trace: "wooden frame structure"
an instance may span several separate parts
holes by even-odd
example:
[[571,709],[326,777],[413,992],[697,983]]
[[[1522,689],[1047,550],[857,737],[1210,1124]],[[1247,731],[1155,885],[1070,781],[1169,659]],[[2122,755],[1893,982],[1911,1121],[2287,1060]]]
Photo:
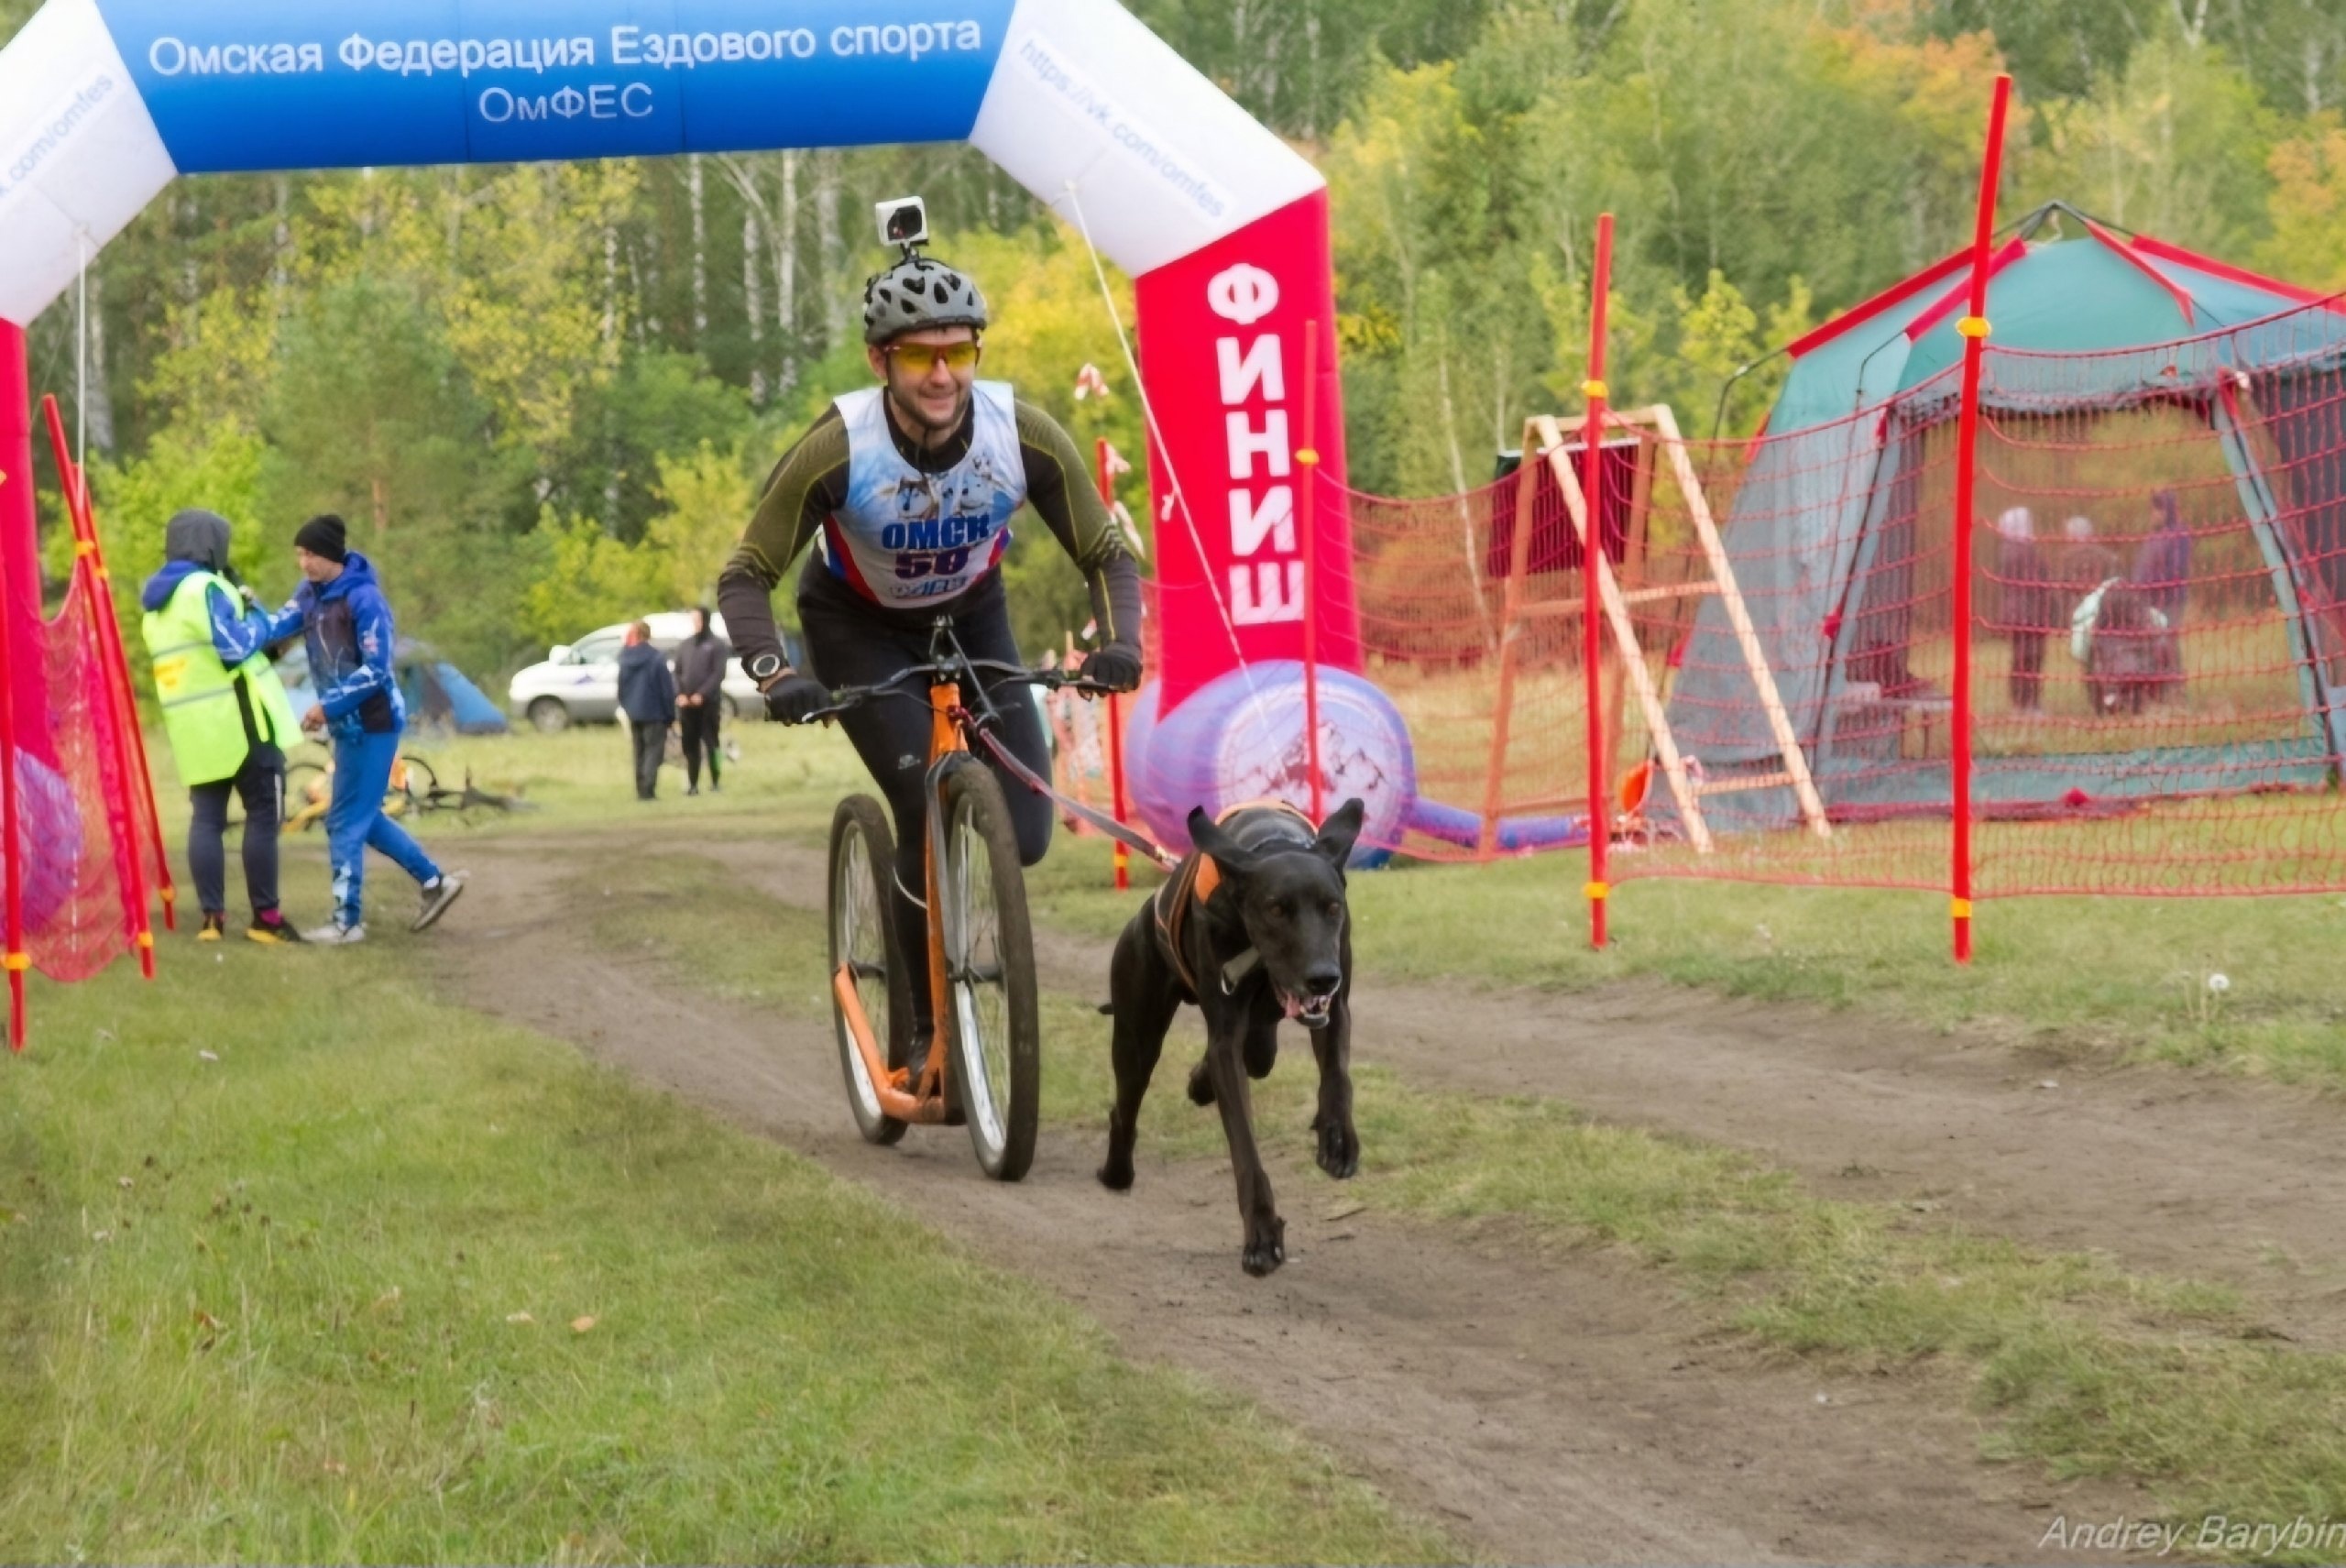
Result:
[[[1596,529],[1596,564],[1604,614],[1621,669],[1613,687],[1608,732],[1621,735],[1625,696],[1635,694],[1652,748],[1693,846],[1705,854],[1716,846],[1700,804],[1707,796],[1779,787],[1793,790],[1804,824],[1820,839],[1832,836],[1823,804],[1738,587],[1703,489],[1670,407],[1661,404],[1606,415],[1605,430],[1637,435],[1640,447],[1630,498],[1622,570],[1637,585],[1624,590]],[[1660,688],[1639,641],[1630,607],[1666,600],[1684,605],[1716,594],[1722,601],[1784,765],[1766,774],[1705,781],[1689,767],[1669,726]],[[1557,484],[1582,549],[1590,550],[1593,532],[1582,485],[1565,451],[1567,437],[1583,432],[1584,419],[1538,416],[1527,421],[1500,630],[1499,691],[1482,815],[1481,854],[1493,855],[1503,816],[1595,806],[1585,791],[1517,802],[1505,799],[1504,777],[1509,746],[1518,644],[1528,625],[1542,619],[1577,617],[1584,609],[1583,595],[1535,601],[1528,597],[1534,507],[1541,463]],[[1707,573],[1678,584],[1638,585],[1646,554],[1647,526],[1657,457],[1665,457],[1686,504]]]

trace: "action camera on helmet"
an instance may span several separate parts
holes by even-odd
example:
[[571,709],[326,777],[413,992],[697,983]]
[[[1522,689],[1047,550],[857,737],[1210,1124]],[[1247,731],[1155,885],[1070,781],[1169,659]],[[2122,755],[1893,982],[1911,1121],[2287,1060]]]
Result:
[[875,215],[883,245],[902,247],[907,250],[928,241],[929,235],[924,202],[919,197],[905,197],[875,203]]

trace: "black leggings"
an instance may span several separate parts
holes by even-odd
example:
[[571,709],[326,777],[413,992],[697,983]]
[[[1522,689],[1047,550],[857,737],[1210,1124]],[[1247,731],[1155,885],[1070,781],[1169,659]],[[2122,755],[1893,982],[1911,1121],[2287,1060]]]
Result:
[[[916,980],[912,989],[915,1026],[928,1028],[929,999],[926,984],[926,918],[918,898],[925,898],[926,776],[930,736],[930,712],[915,682],[904,688],[912,698],[882,697],[842,714],[840,723],[892,810],[896,839],[896,912],[901,949]],[[931,633],[926,621],[876,609],[826,580],[803,580],[798,601],[810,674],[833,687],[875,685],[928,659]],[[961,649],[972,659],[1021,663],[997,576],[973,588],[949,610]],[[987,691],[1002,718],[996,732],[1014,756],[1040,777],[1051,777],[1048,739],[1029,687],[995,675],[987,679]],[[981,751],[1003,786],[1024,866],[1037,864],[1049,849],[1054,825],[1053,806]]]
[[252,911],[260,916],[279,908],[279,837],[284,779],[281,753],[273,747],[255,748],[233,777],[190,787],[192,812],[187,855],[201,910],[207,915],[225,913],[225,830],[231,792],[242,799],[246,813],[240,852]]
[[720,771],[720,750],[721,696],[709,697],[698,706],[679,706],[680,730],[689,787],[698,788],[702,754],[705,749],[712,790],[718,786]]

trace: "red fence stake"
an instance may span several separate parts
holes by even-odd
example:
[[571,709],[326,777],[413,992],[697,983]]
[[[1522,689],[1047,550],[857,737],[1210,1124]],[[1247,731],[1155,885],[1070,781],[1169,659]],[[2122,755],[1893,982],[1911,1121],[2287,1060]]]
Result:
[[[1588,379],[1583,384],[1588,406],[1582,433],[1584,449],[1584,666],[1586,708],[1589,872],[1585,891],[1589,905],[1590,941],[1593,950],[1604,950],[1607,940],[1609,791],[1605,761],[1604,710],[1600,662],[1600,576],[1603,562],[1603,434],[1608,392],[1605,380],[1607,311],[1614,219],[1607,212],[1598,216],[1595,236]],[[1518,519],[1518,531],[1529,528],[1529,515]]]
[[[29,966],[23,923],[21,795],[17,775],[15,688],[17,661],[44,657],[39,646],[25,649],[9,646],[10,635],[25,624],[16,612],[7,564],[9,542],[0,537],[0,651],[7,655],[0,663],[0,861],[5,861],[5,949],[0,952],[6,971],[9,997],[8,1037],[11,1050],[21,1053],[28,1038],[25,974]],[[25,342],[20,327],[0,320],[0,530],[18,526],[29,534],[34,526],[29,388]]]
[[[1123,713],[1125,696],[1119,694],[1107,696],[1109,762],[1113,815],[1120,825],[1130,826],[1123,757],[1124,742]],[[1122,840],[1113,840],[1114,887],[1120,892],[1128,890],[1130,885],[1130,851]]]
[[[97,652],[105,690],[100,732],[115,765],[115,793],[105,804],[115,828],[115,841],[126,916],[145,979],[154,977],[154,944],[146,882],[141,865],[143,826],[139,819],[139,802],[152,803],[144,751],[106,573],[82,474],[73,462],[56,398],[45,396],[42,407],[75,541],[76,575],[82,578],[90,641]],[[158,833],[153,841],[164,887],[169,885],[169,875]]]
[[1975,472],[1984,343],[1990,330],[1985,314],[1994,221],[2012,77],[2001,73],[1995,79],[1978,202],[1966,316],[1957,325],[1965,339],[1957,451],[1955,467],[1953,605],[1955,629],[1951,750],[1951,906],[1954,959],[1967,965],[1972,958],[1973,929],[1972,785],[1974,709],[1972,688],[1973,619],[1972,592]]
[[[1301,469],[1300,486],[1305,581],[1304,590],[1303,666],[1307,765],[1309,776],[1310,816],[1316,827],[1324,817],[1325,806],[1320,740],[1317,666],[1319,583],[1317,567],[1319,523],[1316,503],[1316,477],[1321,455],[1309,444],[1295,454]],[[1303,383],[1301,392],[1302,425],[1308,444],[1315,431],[1318,372],[1316,319],[1307,319],[1303,326]]]
[[138,714],[136,694],[114,604],[110,576],[91,505],[86,476],[76,465],[73,488],[77,501],[76,521],[81,544],[90,552],[99,592],[104,657],[120,714],[134,768],[130,783],[137,792],[130,798],[135,816],[143,811],[143,820],[136,824],[152,857],[153,885],[160,900],[165,930],[176,931],[175,889],[155,797],[152,773]]

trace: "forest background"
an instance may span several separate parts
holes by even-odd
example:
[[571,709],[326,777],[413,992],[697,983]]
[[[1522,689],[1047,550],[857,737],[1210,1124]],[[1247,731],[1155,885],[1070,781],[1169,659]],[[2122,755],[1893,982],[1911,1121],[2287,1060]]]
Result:
[[[1782,375],[1779,357],[1719,395],[1737,368],[1967,239],[1990,77],[2009,68],[2019,86],[2002,210],[2007,220],[2048,199],[2311,286],[2346,288],[2346,5],[2307,0],[1134,0],[1142,18],[1326,172],[1332,187],[1352,482],[1384,495],[1446,494],[1483,482],[1529,412],[1578,407],[1595,214],[1617,214],[1611,379],[1617,402],[1672,401],[1691,433],[1755,430]],[[70,295],[34,323],[34,376],[85,433],[112,560],[126,577],[151,571],[169,514],[199,504],[236,521],[239,565],[265,593],[291,588],[290,533],[312,511],[340,510],[389,581],[404,630],[487,675],[614,619],[704,601],[779,454],[830,397],[867,380],[857,328],[861,283],[885,259],[869,233],[872,201],[925,195],[941,255],[973,270],[995,309],[987,364],[1089,442],[1103,435],[1137,464],[1143,416],[1083,241],[966,147],[919,146],[604,163],[215,178],[179,182],[101,255],[87,279],[87,395],[77,376],[84,315]],[[1011,560],[1022,641],[1038,652],[1086,615],[1075,576],[1037,529]],[[0,0],[0,38],[15,33],[36,0]],[[1110,396],[1076,398],[1084,365],[1103,372]],[[1130,322],[1130,284],[1110,269],[1117,307]]]

